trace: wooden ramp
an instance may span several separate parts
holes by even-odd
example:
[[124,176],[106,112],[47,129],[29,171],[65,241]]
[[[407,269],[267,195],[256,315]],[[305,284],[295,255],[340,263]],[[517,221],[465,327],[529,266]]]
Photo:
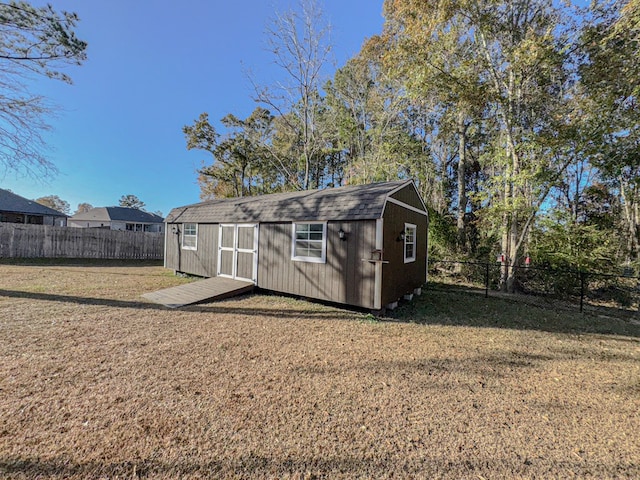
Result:
[[154,292],[143,294],[144,298],[171,308],[176,308],[201,302],[208,300],[216,300],[237,295],[251,291],[254,287],[254,283],[221,277],[213,277],[165,289]]

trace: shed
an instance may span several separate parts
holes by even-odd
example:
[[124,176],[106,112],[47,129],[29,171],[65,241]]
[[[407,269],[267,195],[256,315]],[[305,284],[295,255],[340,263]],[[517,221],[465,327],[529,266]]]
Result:
[[212,200],[172,209],[166,219],[165,240],[165,267],[179,272],[206,277],[220,276],[248,281],[263,289],[377,310],[422,287],[426,280],[428,212],[413,181],[408,180],[249,197]]

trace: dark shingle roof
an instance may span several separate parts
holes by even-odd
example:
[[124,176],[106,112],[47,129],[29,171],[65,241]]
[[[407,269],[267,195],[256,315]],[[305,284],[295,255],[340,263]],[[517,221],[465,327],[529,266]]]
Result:
[[137,209],[125,207],[97,207],[85,212],[76,214],[70,218],[70,220],[93,221],[119,221],[145,223],[163,223],[163,219],[160,216]]
[[67,216],[63,213],[40,204],[34,201],[27,199],[7,190],[0,189],[0,211],[23,214],[63,217]]
[[236,223],[253,222],[351,220],[381,219],[386,199],[389,194],[403,186],[410,184],[411,180],[332,188],[317,190],[274,194],[252,197],[212,200],[172,209],[166,219],[167,222],[181,222],[210,223],[229,222]]

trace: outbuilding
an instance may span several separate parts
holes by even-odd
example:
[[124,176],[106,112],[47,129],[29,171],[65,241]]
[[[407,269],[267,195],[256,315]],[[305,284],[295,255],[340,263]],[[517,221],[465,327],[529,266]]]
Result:
[[428,212],[413,181],[408,180],[249,197],[212,200],[173,209],[166,218],[165,241],[165,267],[180,272],[205,277],[224,277],[248,281],[262,289],[378,310],[421,288],[426,281]]

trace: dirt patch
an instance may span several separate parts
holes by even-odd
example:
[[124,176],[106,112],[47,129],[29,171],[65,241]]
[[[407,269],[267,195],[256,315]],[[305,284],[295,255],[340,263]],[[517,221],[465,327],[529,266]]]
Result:
[[[140,294],[184,282],[159,267],[41,266],[0,265],[0,473],[11,478],[393,478],[507,478],[636,478],[640,476],[640,343],[637,335],[559,332],[517,327],[496,317],[492,325],[450,324],[443,313],[423,324],[375,321],[362,314],[282,297],[254,295],[172,311],[144,301]],[[506,312],[497,299],[481,300],[477,308]],[[563,322],[582,318],[563,312]]]

